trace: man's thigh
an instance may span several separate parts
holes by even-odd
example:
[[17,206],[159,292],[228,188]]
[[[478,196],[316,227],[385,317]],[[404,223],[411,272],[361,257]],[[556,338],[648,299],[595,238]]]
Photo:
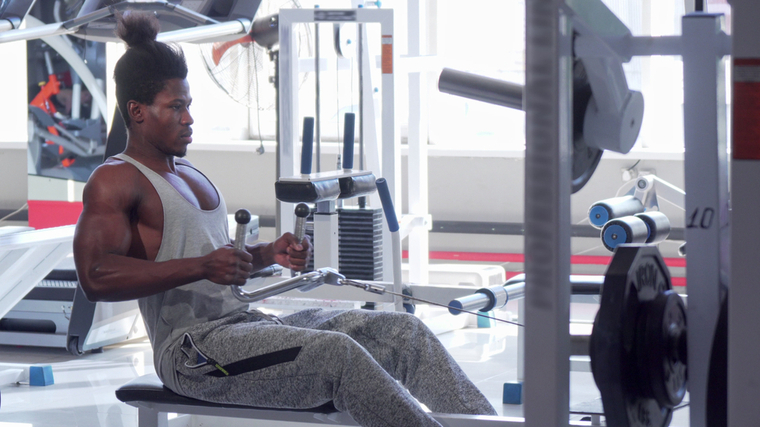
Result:
[[369,356],[361,354],[363,350],[346,335],[329,331],[313,330],[277,324],[272,322],[244,323],[221,326],[213,330],[187,334],[174,354],[179,384],[182,394],[208,401],[270,407],[311,408],[324,404],[331,400],[336,379],[340,377],[342,366],[353,358]]

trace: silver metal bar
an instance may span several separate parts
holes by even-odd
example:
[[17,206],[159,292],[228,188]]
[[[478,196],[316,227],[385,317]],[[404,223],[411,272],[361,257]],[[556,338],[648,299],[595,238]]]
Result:
[[176,43],[181,42],[207,42],[222,37],[236,35],[242,36],[246,34],[247,30],[251,25],[249,20],[244,19],[237,20],[203,26],[184,29],[161,33],[157,34],[157,40],[165,43],[172,42]]
[[[316,171],[317,173],[321,172],[321,114],[320,79],[320,70],[321,66],[320,61],[320,47],[319,26],[319,22],[315,22],[314,25],[315,47],[315,56],[314,60],[315,74],[315,118],[314,143],[316,150]],[[339,111],[335,113],[339,115]]]
[[22,40],[27,40],[38,39],[44,37],[75,33],[76,29],[68,29],[59,23],[54,23],[52,24],[45,25],[38,27],[22,29],[0,33],[0,43],[4,43]]
[[[459,314],[459,310],[464,311],[488,311],[493,308],[486,309],[491,303],[491,299],[486,292],[480,292],[479,289],[476,293],[455,299],[449,303],[451,314],[455,315]],[[604,281],[604,276],[584,275],[570,275],[571,295],[599,295]],[[518,275],[517,280],[511,279],[504,284],[504,289],[507,293],[507,299],[501,306],[505,305],[508,301],[523,298],[525,294],[525,275]]]
[[519,110],[523,110],[523,86],[521,85],[496,79],[456,70],[444,68],[439,77],[438,88],[442,92],[488,103],[502,106]]
[[245,302],[254,302],[295,289],[311,284],[322,276],[322,273],[318,271],[313,271],[308,273],[267,286],[251,291],[247,291],[241,287],[232,286],[233,295],[239,300]]
[[237,286],[232,286],[233,295],[239,300],[245,302],[254,302],[295,289],[299,289],[303,293],[325,284],[337,285],[339,286],[344,283],[345,277],[332,268],[323,268],[296,277],[279,282],[251,291],[247,291]]
[[[629,58],[635,56],[652,56],[656,55],[667,56],[675,56],[682,55],[684,51],[684,38],[678,35],[668,36],[651,37],[645,36],[638,37],[610,38],[600,37],[615,53],[624,58]],[[592,38],[581,36],[576,39],[574,43],[574,49],[577,56],[581,58],[603,57],[605,53],[600,51]],[[717,36],[717,45],[720,53],[726,55],[731,53],[731,36],[721,31]]]

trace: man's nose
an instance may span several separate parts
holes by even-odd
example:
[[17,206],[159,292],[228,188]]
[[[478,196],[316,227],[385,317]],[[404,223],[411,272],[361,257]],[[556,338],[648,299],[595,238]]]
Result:
[[193,120],[192,116],[188,110],[185,110],[184,114],[183,114],[181,123],[185,125],[192,125],[194,122],[194,118]]

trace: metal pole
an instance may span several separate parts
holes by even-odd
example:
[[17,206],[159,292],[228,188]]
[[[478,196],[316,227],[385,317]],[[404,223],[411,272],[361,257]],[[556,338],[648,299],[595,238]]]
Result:
[[730,0],[732,7],[733,110],[731,175],[731,283],[728,295],[728,427],[757,425],[760,421],[760,409],[756,397],[760,392],[760,364],[756,363],[760,351],[760,340],[757,326],[760,321],[760,288],[756,285],[760,275],[760,264],[757,259],[757,243],[760,238],[757,216],[760,206],[756,183],[760,181],[760,156],[758,152],[758,94],[760,90],[760,46],[757,42],[760,31],[757,24],[760,17],[760,3],[755,0]]
[[320,95],[320,51],[319,24],[315,22],[315,104],[315,133],[314,133],[316,152],[316,171],[317,173],[321,171],[321,128],[320,124],[321,120]]
[[525,269],[529,284],[526,288],[525,303],[525,366],[524,411],[527,427],[567,426],[569,422],[569,373],[570,339],[569,335],[570,267],[570,200],[571,180],[570,167],[572,132],[571,108],[572,104],[570,27],[559,9],[563,2],[559,0],[527,0],[526,5],[526,76],[525,97],[526,119],[525,192]]
[[728,185],[724,62],[718,35],[722,32],[722,16],[695,13],[683,17],[684,134],[685,150],[684,154],[686,237],[688,244],[687,260],[688,306],[688,345],[690,425],[694,427],[706,427],[706,407],[712,338],[705,338],[705,331],[713,331],[717,321],[720,304],[720,285],[728,270],[728,235],[721,236],[728,226]]

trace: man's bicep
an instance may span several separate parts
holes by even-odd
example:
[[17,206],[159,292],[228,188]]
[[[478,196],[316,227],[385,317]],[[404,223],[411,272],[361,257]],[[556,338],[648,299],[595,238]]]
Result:
[[131,236],[130,215],[130,208],[124,194],[120,194],[119,189],[110,189],[102,184],[90,182],[86,186],[83,196],[83,211],[77,224],[74,242],[75,254],[95,256],[108,253],[126,255],[130,247]]

